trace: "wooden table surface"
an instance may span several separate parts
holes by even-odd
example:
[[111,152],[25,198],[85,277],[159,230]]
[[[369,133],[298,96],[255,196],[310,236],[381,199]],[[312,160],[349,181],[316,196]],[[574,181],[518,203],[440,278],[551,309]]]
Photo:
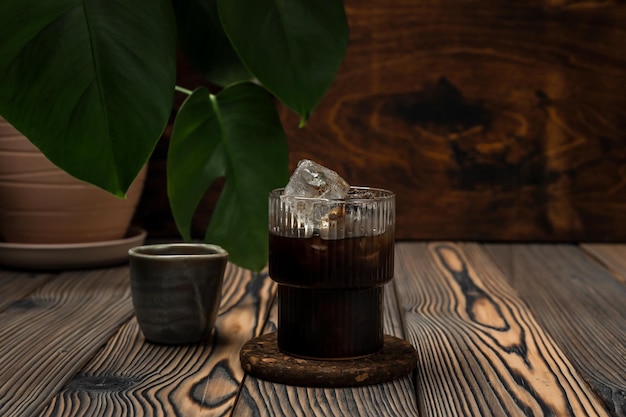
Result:
[[401,243],[397,243],[395,279],[387,286],[385,332],[408,339],[419,352],[416,374],[396,381],[358,388],[325,389],[288,386],[263,381],[245,374],[239,362],[239,348],[253,336],[276,330],[275,285],[264,273],[256,276],[229,264],[214,340],[210,343],[173,347],[145,343],[133,314],[127,266],[55,273],[34,273],[4,270],[0,272],[0,416],[400,416],[610,415],[626,417],[626,245],[483,245],[472,243]]

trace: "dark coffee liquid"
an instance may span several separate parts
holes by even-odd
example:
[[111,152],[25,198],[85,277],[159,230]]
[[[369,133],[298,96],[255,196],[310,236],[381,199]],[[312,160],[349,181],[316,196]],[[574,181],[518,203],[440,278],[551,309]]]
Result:
[[382,320],[384,284],[393,278],[394,250],[393,233],[388,232],[381,235],[334,240],[325,240],[316,235],[310,238],[294,238],[270,234],[269,272],[272,279],[279,283],[278,294],[279,300],[278,346],[286,353],[298,356],[326,359],[343,359],[369,355],[379,351],[383,346],[383,324]]
[[384,286],[356,289],[316,289],[290,286],[279,284],[278,289],[279,310],[278,331],[278,345],[281,350],[290,354],[308,358],[341,359],[360,357],[378,352],[383,346],[383,308]]
[[333,288],[354,288],[369,287],[376,284],[384,284],[393,278],[394,254],[393,246],[394,240],[393,233],[387,232],[381,235],[332,240],[326,240],[316,236],[308,238],[297,238],[287,237],[270,234],[269,249],[269,272],[272,279],[278,282],[295,286]]

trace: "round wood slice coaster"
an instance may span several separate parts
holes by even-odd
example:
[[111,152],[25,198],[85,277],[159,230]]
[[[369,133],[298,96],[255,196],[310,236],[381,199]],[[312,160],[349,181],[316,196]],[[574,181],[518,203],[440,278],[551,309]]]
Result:
[[411,373],[416,366],[417,356],[416,352],[412,345],[405,340],[388,335],[384,335],[384,346],[381,351],[373,355],[357,359],[329,360],[305,359],[288,355],[278,350],[276,333],[270,333],[252,339],[245,343],[240,352],[240,359],[244,370],[252,375],[268,381],[290,385],[314,387],[350,387],[368,385],[386,382],[398,379]]

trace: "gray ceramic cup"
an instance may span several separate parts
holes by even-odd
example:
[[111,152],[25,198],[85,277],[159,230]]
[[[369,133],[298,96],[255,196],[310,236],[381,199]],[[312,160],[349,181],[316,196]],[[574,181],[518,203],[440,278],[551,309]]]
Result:
[[219,246],[196,243],[177,243],[148,245],[136,247],[129,250],[129,257],[132,297],[135,313],[141,330],[148,341],[161,344],[183,344],[200,342],[209,338],[214,327],[220,303],[222,286],[228,253]]

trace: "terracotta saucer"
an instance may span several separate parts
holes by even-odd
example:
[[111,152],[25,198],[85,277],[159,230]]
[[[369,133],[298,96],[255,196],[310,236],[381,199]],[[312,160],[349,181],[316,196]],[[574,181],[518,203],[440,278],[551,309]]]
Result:
[[61,244],[28,244],[22,243],[0,242],[0,265],[16,269],[39,270],[53,270],[90,268],[106,266],[128,262],[128,250],[132,247],[142,245],[147,235],[146,230],[136,227],[131,227],[126,237],[116,240],[97,242]]

